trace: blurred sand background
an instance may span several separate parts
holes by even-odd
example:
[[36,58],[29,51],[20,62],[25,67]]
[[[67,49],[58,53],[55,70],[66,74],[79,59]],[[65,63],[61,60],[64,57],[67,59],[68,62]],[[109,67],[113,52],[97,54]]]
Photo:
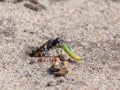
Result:
[[[0,60],[0,90],[120,90],[120,0],[38,0],[41,5],[38,11],[32,10],[24,5],[31,2],[24,0],[21,2],[15,2],[18,0],[8,0],[4,1],[0,0]],[[55,77],[47,72],[47,69],[51,66],[50,62],[40,63],[42,62],[37,62],[33,64],[29,64],[29,61],[39,59],[30,57],[25,53],[29,51],[30,47],[38,47],[49,39],[58,37],[59,36],[63,37],[66,42],[72,49],[76,53],[83,59],[80,63],[70,63],[70,69],[72,73],[67,75],[64,77]],[[53,83],[49,86],[46,86],[49,82]]]

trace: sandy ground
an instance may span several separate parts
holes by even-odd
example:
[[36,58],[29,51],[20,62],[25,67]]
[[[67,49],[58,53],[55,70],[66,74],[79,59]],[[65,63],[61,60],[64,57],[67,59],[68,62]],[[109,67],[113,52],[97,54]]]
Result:
[[[11,3],[15,0],[6,0],[6,2],[0,2],[0,90],[119,90],[120,88],[120,0],[44,0],[40,0],[42,6],[43,4],[46,8],[46,10],[41,8],[41,10],[37,11],[32,10],[24,6],[25,3],[29,3],[28,1],[24,1],[19,3]],[[51,66],[50,62],[40,63],[42,62],[37,62],[33,64],[29,64],[30,61],[40,59],[36,58],[29,57],[26,53],[32,48],[29,47],[38,47],[49,39],[59,37],[57,36],[63,37],[65,41],[72,49],[75,52],[83,59],[80,63],[70,63],[70,69],[72,73],[67,75],[64,77],[54,77],[54,75],[50,75],[46,70]],[[51,86],[47,86],[48,82],[52,82]],[[54,54],[57,53],[53,51]]]

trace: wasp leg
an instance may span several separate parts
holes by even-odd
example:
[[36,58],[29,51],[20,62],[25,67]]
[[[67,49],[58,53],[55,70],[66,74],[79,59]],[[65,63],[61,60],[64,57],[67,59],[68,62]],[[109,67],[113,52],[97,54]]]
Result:
[[60,53],[58,49],[56,47],[56,51],[59,56],[60,54]]

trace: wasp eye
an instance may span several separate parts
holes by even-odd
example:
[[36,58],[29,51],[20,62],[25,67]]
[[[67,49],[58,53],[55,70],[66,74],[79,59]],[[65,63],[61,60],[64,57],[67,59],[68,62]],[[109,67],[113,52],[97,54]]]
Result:
[[58,37],[57,39],[56,37],[56,42],[58,43],[62,43],[63,42],[62,38]]

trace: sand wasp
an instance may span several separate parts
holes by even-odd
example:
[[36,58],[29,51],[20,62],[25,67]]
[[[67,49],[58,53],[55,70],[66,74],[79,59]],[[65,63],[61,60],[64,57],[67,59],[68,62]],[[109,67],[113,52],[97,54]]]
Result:
[[32,53],[30,53],[30,56],[33,57],[40,57],[45,56],[46,52],[48,52],[50,49],[55,48],[61,48],[72,58],[76,61],[80,61],[80,57],[71,51],[71,49],[62,41],[64,40],[59,37],[56,37],[58,38],[48,40],[48,41],[38,48],[37,47],[36,51],[32,51]]
[[57,39],[51,39],[49,40],[38,48],[34,51],[33,50],[31,54],[30,52],[30,56],[33,57],[38,57],[45,56],[46,52],[47,52],[51,49],[55,47],[59,44],[62,44],[63,40],[59,37],[55,38]]

